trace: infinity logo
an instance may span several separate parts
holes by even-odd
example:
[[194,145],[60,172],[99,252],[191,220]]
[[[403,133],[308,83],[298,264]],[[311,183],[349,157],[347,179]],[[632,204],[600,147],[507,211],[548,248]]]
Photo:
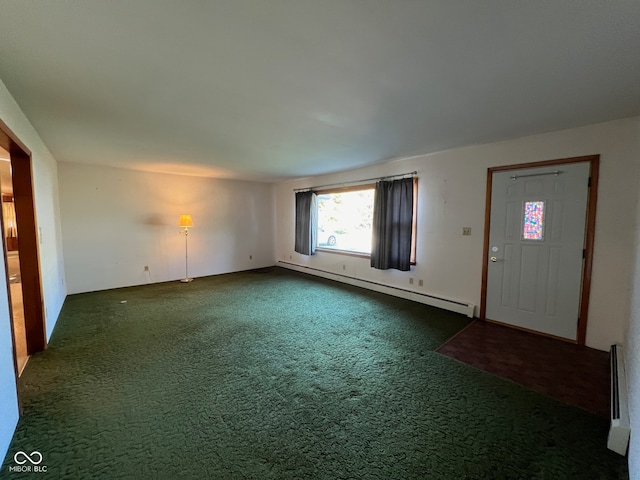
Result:
[[[18,451],[14,456],[14,460],[16,464],[21,465],[25,464],[28,461],[34,465],[37,465],[41,463],[43,459],[43,457],[41,453],[37,451],[31,452],[31,456],[22,451]],[[25,458],[20,461],[19,459],[21,456]],[[36,460],[36,456],[38,457]]]

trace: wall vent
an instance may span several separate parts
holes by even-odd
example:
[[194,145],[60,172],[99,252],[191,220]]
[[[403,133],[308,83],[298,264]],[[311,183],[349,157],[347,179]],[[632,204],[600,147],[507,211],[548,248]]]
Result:
[[611,450],[621,455],[626,455],[630,434],[630,428],[628,408],[626,374],[624,360],[623,349],[621,345],[616,344],[611,346],[610,355],[611,379],[611,420],[607,446]]

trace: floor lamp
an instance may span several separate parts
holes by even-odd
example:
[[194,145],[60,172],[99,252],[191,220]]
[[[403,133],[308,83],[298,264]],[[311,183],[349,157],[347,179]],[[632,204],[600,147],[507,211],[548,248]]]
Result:
[[178,226],[184,229],[181,233],[184,233],[185,237],[185,278],[179,280],[183,283],[188,283],[194,280],[188,276],[188,232],[190,227],[193,227],[193,221],[191,215],[181,215],[179,219]]

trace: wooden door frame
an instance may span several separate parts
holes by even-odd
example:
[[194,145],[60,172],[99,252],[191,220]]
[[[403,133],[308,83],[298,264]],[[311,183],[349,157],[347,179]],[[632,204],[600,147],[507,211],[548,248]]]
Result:
[[[595,230],[600,155],[590,155],[589,156],[573,157],[560,159],[487,168],[487,178],[484,235],[484,242],[482,275],[480,317],[481,320],[499,323],[513,328],[530,331],[540,335],[550,336],[564,341],[585,345],[592,273]],[[584,249],[584,258],[582,275],[579,314],[577,329],[577,337],[575,341],[499,322],[486,318],[486,302],[488,271],[491,210],[492,184],[493,174],[499,172],[510,171],[583,162],[589,162],[590,166],[588,200],[587,204]]]
[[[4,122],[0,121],[0,146],[9,152],[11,161],[14,203],[16,212],[16,221],[18,228],[18,240],[19,262],[20,266],[27,351],[29,355],[43,350],[47,347],[46,336],[46,328],[42,290],[42,278],[40,268],[38,236],[35,208],[31,152],[25,146],[11,131]],[[15,353],[15,340],[13,330],[13,314],[11,302],[10,287],[6,262],[7,245],[3,235],[2,244],[5,257],[5,269],[12,326],[12,339],[14,343],[14,362],[16,369],[16,377],[18,377],[17,361]]]

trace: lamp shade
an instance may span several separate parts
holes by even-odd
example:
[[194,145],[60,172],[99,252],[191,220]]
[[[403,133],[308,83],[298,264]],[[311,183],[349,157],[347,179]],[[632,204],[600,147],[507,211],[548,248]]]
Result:
[[181,215],[179,219],[178,226],[186,228],[193,227],[193,221],[191,215],[183,215],[185,214]]

